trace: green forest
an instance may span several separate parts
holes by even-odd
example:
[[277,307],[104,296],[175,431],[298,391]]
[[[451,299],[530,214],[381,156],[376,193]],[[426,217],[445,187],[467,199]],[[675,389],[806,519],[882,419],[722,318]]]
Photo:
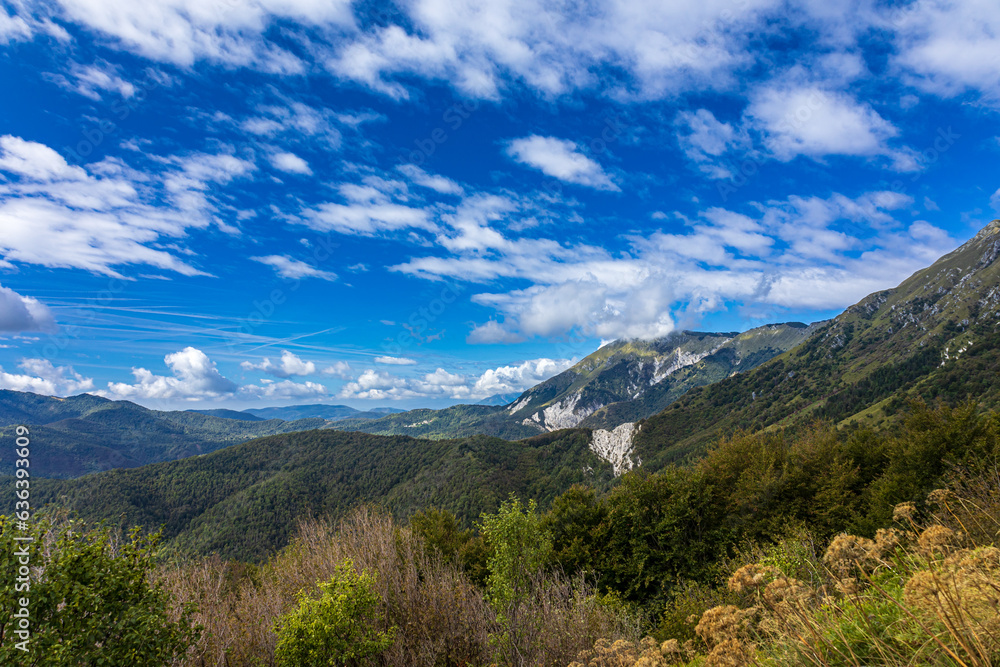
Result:
[[[583,433],[553,434],[550,439],[512,443],[484,437],[445,442],[327,433],[275,436],[201,457],[38,486],[51,502],[38,526],[37,558],[49,560],[45,584],[113,607],[121,589],[149,602],[138,615],[86,615],[53,628],[51,637],[35,642],[36,664],[62,664],[58,648],[72,637],[93,638],[86,653],[95,662],[113,653],[98,630],[109,623],[125,635],[157,627],[154,664],[591,665],[895,664],[990,665],[1000,658],[996,542],[1000,528],[1000,415],[969,402],[956,405],[913,403],[906,405],[900,419],[879,429],[817,421],[804,428],[736,432],[717,440],[695,461],[626,473],[614,483],[607,469],[591,470]],[[252,446],[285,453],[284,460],[314,463],[300,472],[254,459]],[[122,548],[133,554],[120,582],[99,572],[103,560],[121,561]],[[340,457],[338,469],[354,478],[324,487],[323,457]],[[313,642],[333,662],[315,662],[302,650]],[[13,523],[4,522],[0,539],[12,547]],[[437,481],[424,486],[410,475],[418,468]],[[269,515],[270,533],[252,520]],[[98,520],[120,515],[121,525]],[[5,555],[11,577],[17,565]]]

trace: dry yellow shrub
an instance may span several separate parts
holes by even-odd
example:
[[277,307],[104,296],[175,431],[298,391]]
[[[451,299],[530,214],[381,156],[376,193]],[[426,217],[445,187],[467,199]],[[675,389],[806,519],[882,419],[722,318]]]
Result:
[[824,562],[837,576],[845,576],[857,567],[864,569],[870,565],[876,554],[876,545],[874,541],[866,538],[845,534],[840,534],[834,538],[823,557]]
[[899,547],[903,544],[905,536],[901,531],[891,528],[889,529],[878,529],[875,536],[875,553],[879,559],[885,559],[891,557]]
[[745,646],[737,639],[726,639],[714,647],[708,655],[704,663],[705,667],[743,667],[749,664],[749,653]]
[[612,643],[605,639],[599,639],[591,650],[581,652],[569,667],[667,667],[682,660],[680,649],[675,640],[664,642],[665,652],[652,637],[646,637],[637,643],[625,640],[618,640]]
[[754,591],[764,587],[771,581],[780,575],[780,571],[773,567],[769,566],[763,566],[756,564],[748,564],[735,571],[728,581],[728,588],[733,592]]
[[915,504],[912,502],[905,502],[899,504],[894,507],[893,520],[897,522],[903,522],[908,523],[913,521],[918,513]]
[[960,543],[961,536],[948,527],[940,525],[933,525],[923,531],[918,539],[917,548],[918,553],[925,556],[932,556],[940,554],[947,554]]

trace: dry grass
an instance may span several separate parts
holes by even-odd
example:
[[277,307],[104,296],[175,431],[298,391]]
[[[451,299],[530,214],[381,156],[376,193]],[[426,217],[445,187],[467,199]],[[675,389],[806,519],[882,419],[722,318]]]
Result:
[[[331,578],[337,564],[350,557],[357,569],[375,573],[384,626],[398,628],[394,645],[371,663],[388,667],[489,665],[493,660],[489,636],[498,630],[496,616],[481,592],[460,569],[428,550],[421,539],[387,515],[364,507],[339,522],[311,521],[301,522],[294,542],[264,566],[255,568],[211,558],[162,569],[162,577],[180,602],[195,601],[199,609],[195,620],[206,627],[201,642],[190,651],[187,665],[241,667],[249,665],[273,665],[276,636],[273,630],[275,620],[295,607],[298,592],[315,590],[317,582]],[[521,611],[526,621],[521,664],[563,666],[600,637],[634,635],[636,624],[621,610],[603,603],[584,583],[551,573],[534,578],[534,594]]]

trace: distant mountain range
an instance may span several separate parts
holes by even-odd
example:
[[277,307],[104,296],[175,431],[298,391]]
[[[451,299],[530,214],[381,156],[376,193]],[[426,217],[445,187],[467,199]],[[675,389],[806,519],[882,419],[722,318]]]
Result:
[[[898,418],[908,399],[976,400],[988,407],[1000,407],[1000,261],[1000,222],[993,222],[970,241],[892,289],[870,295],[830,321],[816,325],[774,325],[738,335],[685,333],[663,341],[609,344],[558,377],[529,390],[508,406],[460,406],[438,411],[412,411],[371,420],[345,420],[334,424],[411,430],[439,436],[449,430],[494,428],[537,434],[518,442],[480,435],[438,440],[327,430],[281,434],[236,445],[211,454],[127,470],[116,470],[75,480],[38,480],[31,485],[36,500],[57,499],[88,519],[119,519],[152,527],[164,525],[173,546],[186,550],[261,559],[283,543],[296,516],[313,513],[340,514],[357,502],[380,503],[401,515],[430,506],[450,508],[468,523],[512,491],[544,503],[576,482],[602,486],[633,464],[654,470],[701,453],[718,436],[737,429],[799,428],[817,419],[879,427]],[[57,400],[20,394],[8,409],[23,412],[15,421],[58,423],[73,412]],[[135,426],[134,437],[173,414],[148,415],[132,403],[114,407],[93,397],[75,397],[79,406],[152,420]],[[681,395],[658,413],[610,428],[586,428],[586,424],[613,426],[614,413],[631,419],[668,398],[670,391]],[[249,428],[272,423],[284,428],[299,422],[248,422],[200,416]],[[546,431],[575,421],[575,428]],[[708,385],[710,372],[723,378]],[[14,393],[1,394],[0,407]]]
[[[0,440],[13,441],[15,425],[24,424],[30,426],[32,439],[31,472],[36,477],[73,477],[120,467],[132,467],[211,452],[223,447],[267,435],[326,427],[329,422],[319,418],[285,421],[277,419],[262,420],[251,415],[230,418],[229,413],[242,414],[224,409],[225,416],[187,411],[161,411],[151,410],[127,401],[114,401],[88,394],[64,398],[47,397],[31,393],[0,390]],[[12,474],[15,457],[13,448],[0,448],[0,473]]]
[[419,409],[373,419],[348,418],[338,423],[335,428],[381,434],[403,434],[418,437],[461,437],[479,433],[512,439],[528,437],[539,433],[578,426],[608,430],[655,414],[694,387],[702,386],[751,369],[805,341],[819,325],[789,323],[762,326],[743,333],[709,333],[684,331],[651,341],[617,341],[604,346],[569,369],[514,397],[492,405],[459,405],[439,410]]
[[347,406],[339,405],[311,404],[280,407],[256,408],[244,410],[243,412],[264,419],[281,419],[287,421],[311,418],[321,418],[331,422],[349,418],[369,418],[374,419],[390,414],[404,412],[399,409],[388,407],[380,407],[365,411],[358,410]]

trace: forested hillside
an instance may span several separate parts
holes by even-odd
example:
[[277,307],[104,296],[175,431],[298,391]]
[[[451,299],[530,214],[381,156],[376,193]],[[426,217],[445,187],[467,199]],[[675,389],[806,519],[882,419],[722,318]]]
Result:
[[642,424],[633,444],[644,462],[655,467],[694,454],[719,435],[737,429],[757,430],[782,425],[802,425],[818,419],[847,424],[855,423],[876,425],[893,418],[909,398],[958,400],[971,398],[990,408],[1000,405],[1000,386],[994,381],[1000,364],[1000,246],[1000,222],[993,222],[966,244],[909,278],[896,288],[872,294],[821,327],[805,343],[751,371],[694,390]]
[[[295,421],[234,419],[188,411],[161,411],[151,410],[128,401],[113,401],[89,394],[60,398],[0,389],[0,438],[14,439],[14,426],[21,424],[29,426],[34,444],[31,463],[33,477],[69,478],[115,468],[127,468],[211,452],[223,447],[266,435],[326,427],[324,419],[308,419]],[[12,448],[1,448],[0,453],[0,473],[12,475],[15,456]]]
[[74,480],[34,480],[31,494],[36,505],[48,502],[71,508],[87,521],[107,519],[127,525],[164,526],[165,535],[178,549],[199,553],[217,552],[232,558],[262,559],[284,545],[298,518],[310,516],[338,516],[360,503],[377,503],[403,518],[424,507],[443,507],[462,517],[467,526],[483,512],[492,510],[511,492],[547,503],[573,484],[586,483],[602,488],[612,480],[611,467],[588,449],[589,433],[585,430],[566,431],[514,442],[483,436],[452,440],[420,440],[402,436],[386,436],[318,430],[259,439],[200,456],[131,469],[118,469]]

